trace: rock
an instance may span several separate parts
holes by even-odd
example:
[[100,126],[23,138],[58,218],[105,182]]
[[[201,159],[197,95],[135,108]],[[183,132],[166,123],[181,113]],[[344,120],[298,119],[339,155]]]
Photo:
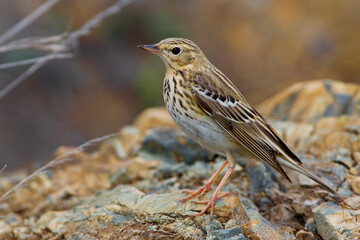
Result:
[[121,128],[119,136],[108,140],[106,145],[104,144],[103,146],[112,146],[114,151],[116,155],[119,159],[124,159],[128,156],[133,152],[134,152],[139,143],[141,139],[141,136],[139,131],[137,127],[131,126],[123,126],[125,127]]
[[350,169],[354,164],[354,161],[351,156],[351,152],[349,149],[345,149],[343,148],[341,149],[336,150],[333,152],[333,156],[331,156],[331,159],[332,161],[340,163],[344,165],[348,168]]
[[360,126],[356,125],[345,125],[345,130],[351,133],[354,133],[356,135],[360,135]]
[[307,231],[315,233],[317,232],[317,229],[315,221],[313,217],[310,218],[306,220],[308,221],[304,224],[306,225],[304,226]]
[[359,232],[360,228],[359,221],[356,216],[353,216],[349,211],[345,209],[340,207],[334,203],[330,202],[326,202],[313,209],[314,219],[315,219],[318,233],[325,239],[334,240],[339,239],[360,239],[360,234]]
[[262,211],[264,211],[269,208],[269,205],[271,205],[271,200],[267,197],[262,197],[259,202],[258,205],[259,205],[259,209]]
[[353,167],[349,169],[349,173],[354,176],[357,176],[358,175],[358,171],[356,167]]
[[200,161],[197,161],[192,165],[187,168],[188,178],[189,176],[189,181],[193,180],[194,179],[205,179],[210,175],[211,175],[210,171],[214,172],[217,171],[211,168],[210,168],[208,163]]
[[170,163],[179,162],[184,162],[188,164],[193,164],[197,160],[206,161],[211,158],[212,154],[209,154],[206,150],[202,148],[196,143],[185,135],[182,131],[178,130],[174,130],[169,128],[158,128],[150,131],[144,138],[141,144],[141,150],[149,153],[163,156],[171,160]]
[[313,233],[312,232],[308,232],[303,230],[301,230],[297,232],[296,235],[296,239],[299,240],[311,240],[315,239],[315,237]]
[[[360,109],[358,108],[360,85],[350,84],[329,80],[319,80],[310,82],[298,83],[280,93],[268,100],[258,107],[258,111],[268,119],[279,120],[274,124],[274,128],[279,131],[290,147],[295,147],[299,152],[312,154],[319,158],[328,158],[325,151],[335,151],[341,148],[351,150],[352,158],[341,158],[340,161],[345,160],[347,166],[352,166],[354,159],[359,165],[360,161],[360,154],[359,150],[360,142],[358,138],[358,126],[360,126]],[[272,125],[275,121],[271,121]]]
[[288,234],[288,233],[284,232],[279,228],[273,225],[260,215],[255,209],[246,207],[236,198],[230,198],[230,197],[225,200],[228,205],[232,206],[234,218],[237,220],[243,231],[243,232],[247,239],[258,239],[262,240],[269,239],[295,239],[295,237]]
[[257,211],[259,210],[255,204],[248,198],[244,197],[240,198],[240,201],[243,207],[247,209],[251,209],[252,210]]
[[48,229],[49,230],[52,232],[60,232],[60,230],[64,225],[64,224],[58,221],[66,212],[67,211],[48,211],[40,217],[36,224],[36,226],[34,230],[34,232],[41,234],[42,232],[43,231]]
[[232,228],[225,229],[210,231],[207,235],[207,236],[206,240],[246,240],[246,238],[243,233],[241,228],[239,227],[236,227]]
[[269,239],[294,239],[296,238],[290,236],[275,226],[274,226],[264,218],[256,211],[252,210],[248,210],[247,212],[247,216],[248,216],[250,220],[244,225],[243,224],[244,231],[248,234],[244,234],[249,238],[250,237],[257,237],[257,238],[262,240]]
[[225,229],[235,227],[237,224],[236,220],[234,219],[230,219],[225,225]]
[[15,239],[21,239],[19,240],[26,239],[31,239],[33,237],[31,233],[31,229],[30,229],[27,227],[19,227],[14,230],[14,235]]
[[154,171],[154,176],[155,176],[160,179],[163,178],[169,178],[173,176],[177,176],[181,175],[185,172],[186,168],[186,167],[185,163],[169,164],[171,163],[164,163],[160,165],[159,168]]
[[294,215],[292,209],[286,204],[280,204],[275,206],[270,209],[270,216],[271,220],[275,222],[279,222],[283,223],[288,222],[288,223],[294,220]]
[[348,181],[344,181],[343,183],[337,191],[340,196],[345,197],[351,197],[353,195],[353,191],[352,191],[350,183]]
[[277,182],[277,178],[274,172],[270,168],[270,167],[259,161],[251,161],[253,162],[248,161],[246,166],[250,181],[248,192],[252,195],[257,195],[261,193],[261,191],[265,191],[271,188],[278,187]]
[[206,234],[206,232],[203,228],[199,228],[199,224],[194,224],[193,220],[186,219],[184,220],[178,220],[172,223],[168,224],[165,225],[167,229],[168,229],[173,232],[177,233],[174,237],[176,236],[175,240],[176,239],[180,238],[187,239],[191,239],[200,240],[204,239],[204,234]]
[[353,152],[353,155],[355,160],[358,165],[360,164],[360,152]]
[[[311,213],[311,209],[319,205],[322,201],[321,202],[322,195],[319,194],[323,193],[321,194],[326,195],[328,193],[322,190],[318,191],[314,190],[307,194],[293,194],[291,197],[292,201],[289,208],[287,209],[293,209],[296,214],[295,216],[298,215],[305,215],[309,216]],[[286,207],[286,203],[284,206]]]
[[164,107],[155,107],[153,108],[149,108],[140,113],[138,117],[135,119],[134,124],[140,132],[140,135],[144,135],[147,130],[155,128],[164,127],[177,128],[177,126],[174,121],[173,121],[166,108]]
[[120,169],[115,171],[110,174],[109,179],[112,186],[117,186],[115,185],[122,184],[131,183],[133,180],[133,178],[129,176],[129,175],[126,168],[122,168]]
[[353,116],[342,115],[338,117],[328,117],[320,119],[315,124],[315,128],[316,130],[313,134],[313,148],[317,149],[318,152],[323,151],[323,152],[328,151],[335,151],[339,149],[351,149],[353,144],[353,135],[345,130],[345,126],[348,124],[360,124],[360,118]]
[[[355,210],[360,210],[360,196],[353,196],[355,197],[348,198],[344,200],[343,204],[345,205],[349,208]],[[359,229],[360,231],[360,228]]]
[[[119,185],[112,190],[104,191],[71,210],[66,212],[49,213],[41,217],[37,225],[39,229],[43,229],[47,227],[57,233],[61,233],[67,236],[90,237],[88,236],[98,237],[102,236],[98,232],[90,233],[90,229],[107,228],[117,226],[124,229],[140,220],[144,224],[151,224],[147,228],[156,233],[163,231],[161,225],[171,221],[171,226],[167,226],[177,233],[188,237],[195,238],[200,233],[192,228],[193,235],[189,235],[190,231],[183,231],[189,228],[184,221],[184,217],[194,213],[203,207],[189,202],[182,204],[176,202],[184,196],[181,190],[166,194],[150,194],[146,195],[135,188],[124,185]],[[206,215],[198,218],[202,228],[212,236],[230,236],[236,239],[242,239],[241,229],[222,230],[221,223],[216,220],[210,220],[210,216]],[[229,216],[231,213],[231,207],[225,202],[221,200],[215,211],[216,216]],[[61,223],[64,228],[59,230],[58,226],[53,224],[56,222]],[[180,217],[182,220],[178,222],[173,221]],[[211,193],[205,195],[205,199],[208,199]],[[71,232],[65,231],[63,229],[71,229]]]
[[315,129],[315,123],[297,123],[293,122],[275,121],[268,119],[274,129],[280,134],[288,146],[298,149],[301,153],[308,153],[309,147],[313,144],[312,139]]
[[320,80],[318,81],[304,82],[295,84],[264,102],[263,104],[258,107],[259,112],[263,114],[266,117],[277,120],[299,122],[313,122],[317,121],[321,118],[328,117],[337,117],[343,114],[355,116],[360,116],[360,111],[358,107],[360,86],[355,84],[345,83],[332,80]]
[[319,119],[317,122],[305,123],[286,122],[278,121],[270,121],[275,130],[279,133],[286,143],[297,152],[310,155],[320,159],[329,160],[334,159],[334,155],[337,155],[339,149],[351,152],[350,159],[347,157],[342,157],[350,167],[355,163],[360,163],[359,149],[360,141],[356,136],[355,138],[353,134],[346,131],[345,126],[350,123],[356,125],[360,125],[360,118],[358,117],[343,115],[339,117],[328,117]]
[[10,232],[12,229],[12,227],[4,220],[0,220],[0,236]]
[[352,182],[351,186],[355,194],[360,195],[360,177],[355,177],[352,181]]
[[156,168],[160,165],[159,161],[154,159],[155,158],[147,157],[140,155],[136,157],[119,165],[116,170],[112,171],[109,175],[109,180],[112,187],[113,187],[119,184],[127,184],[147,178],[151,170]]
[[204,224],[205,228],[204,228],[208,233],[213,231],[220,230],[222,227],[220,222],[216,219],[211,219],[209,215],[207,216],[205,216],[201,217],[201,221],[205,223]]

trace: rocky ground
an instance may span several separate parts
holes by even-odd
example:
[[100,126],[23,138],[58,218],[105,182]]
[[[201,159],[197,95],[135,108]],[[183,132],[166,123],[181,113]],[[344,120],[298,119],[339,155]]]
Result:
[[[271,122],[285,140],[299,155],[307,167],[338,191],[341,197],[335,197],[320,188],[311,180],[290,171],[291,184],[259,161],[247,162],[239,158],[238,165],[224,188],[235,194],[218,201],[215,208],[215,217],[211,221],[208,214],[188,220],[188,215],[198,212],[203,207],[190,202],[181,204],[176,201],[185,196],[182,190],[199,188],[225,160],[202,149],[177,129],[164,108],[155,108],[144,111],[135,121],[133,125],[122,128],[118,135],[84,151],[74,148],[60,147],[53,158],[61,156],[71,150],[75,154],[65,156],[67,161],[38,174],[0,203],[0,239],[210,239],[356,239],[360,239],[360,86],[326,80],[294,85],[270,99],[258,108]],[[4,194],[30,173],[23,171],[9,173],[5,171],[0,174],[0,194]],[[204,197],[209,199],[210,192]],[[58,161],[65,161],[60,157]]]

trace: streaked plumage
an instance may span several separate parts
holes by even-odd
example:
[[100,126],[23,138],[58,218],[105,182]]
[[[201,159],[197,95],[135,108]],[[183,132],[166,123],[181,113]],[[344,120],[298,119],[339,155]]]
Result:
[[[138,46],[160,56],[165,63],[166,71],[163,88],[164,100],[169,113],[180,128],[191,138],[207,149],[227,157],[229,165],[228,177],[235,165],[234,157],[244,157],[260,159],[279,172],[290,181],[282,166],[284,166],[306,175],[318,183],[324,188],[334,194],[336,192],[303,167],[300,159],[290,150],[271,126],[266,121],[246,100],[230,80],[207,59],[198,46],[189,40],[178,38],[168,38],[154,45],[146,45]],[[222,186],[221,183],[205,209],[211,208],[212,215],[214,203]],[[202,190],[193,192],[202,196],[208,190],[213,180],[217,175],[212,178]],[[185,201],[194,196],[192,193]],[[222,183],[226,181],[226,177]]]

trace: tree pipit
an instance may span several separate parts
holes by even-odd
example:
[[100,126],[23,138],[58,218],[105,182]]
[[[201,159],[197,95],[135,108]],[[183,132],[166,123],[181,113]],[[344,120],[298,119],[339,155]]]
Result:
[[338,194],[313,174],[304,168],[300,159],[289,148],[270,125],[247,101],[231,81],[209,61],[197,45],[190,40],[179,38],[167,38],[154,45],[141,45],[137,47],[158,55],[165,62],[166,70],[163,86],[163,95],[166,106],[171,116],[178,126],[192,139],[208,150],[226,157],[226,161],[204,186],[195,191],[188,191],[189,195],[180,200],[182,203],[198,195],[200,200],[203,195],[212,189],[211,185],[220,172],[228,165],[227,171],[216,189],[208,201],[194,201],[196,203],[207,205],[202,211],[189,217],[202,216],[209,208],[212,216],[216,200],[229,194],[225,192],[220,194],[221,189],[231,173],[234,169],[236,163],[234,158],[243,157],[250,159],[256,158],[260,159],[283,175],[286,179],[290,180],[282,167],[289,168],[305,175],[333,194]]

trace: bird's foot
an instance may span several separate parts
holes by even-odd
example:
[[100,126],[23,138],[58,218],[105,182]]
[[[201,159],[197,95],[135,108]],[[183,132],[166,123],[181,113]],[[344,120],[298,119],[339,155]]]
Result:
[[198,196],[198,200],[201,200],[202,198],[207,192],[212,190],[212,186],[211,188],[212,182],[209,181],[202,187],[197,190],[187,190],[182,192],[185,193],[190,194],[184,198],[178,201],[182,203],[183,203],[196,196],[196,195],[200,195]]
[[202,204],[206,205],[204,209],[200,212],[189,216],[189,218],[194,218],[194,217],[203,215],[209,208],[210,210],[210,219],[213,219],[213,215],[215,203],[217,200],[229,195],[234,194],[231,192],[225,192],[221,194],[217,194],[215,191],[214,193],[210,198],[209,200],[205,201],[191,201],[194,203],[198,204]]
[[211,186],[214,181],[216,178],[225,167],[228,163],[228,160],[226,160],[222,165],[213,175],[207,182],[204,186],[197,190],[184,191],[184,193],[190,194],[189,195],[178,201],[182,203],[183,203],[197,195],[199,195],[198,198],[198,200],[202,200],[201,199],[208,191],[212,190],[212,188]]

